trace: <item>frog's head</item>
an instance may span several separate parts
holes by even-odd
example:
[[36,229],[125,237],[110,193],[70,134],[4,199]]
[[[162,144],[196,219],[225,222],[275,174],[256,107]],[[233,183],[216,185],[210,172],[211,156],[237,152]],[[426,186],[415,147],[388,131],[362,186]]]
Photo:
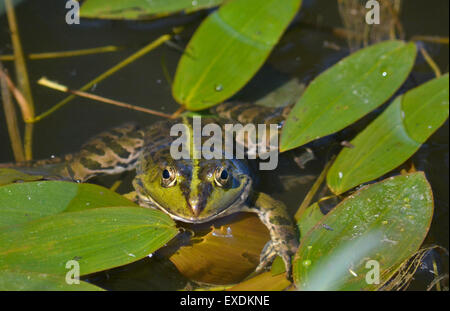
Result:
[[206,159],[196,160],[175,160],[171,159],[167,160],[154,161],[150,157],[142,160],[137,170],[137,175],[133,184],[141,200],[149,202],[163,210],[175,219],[187,222],[196,223],[205,222],[214,218],[240,203],[248,197],[252,182],[248,168],[245,162],[236,159],[226,160]]

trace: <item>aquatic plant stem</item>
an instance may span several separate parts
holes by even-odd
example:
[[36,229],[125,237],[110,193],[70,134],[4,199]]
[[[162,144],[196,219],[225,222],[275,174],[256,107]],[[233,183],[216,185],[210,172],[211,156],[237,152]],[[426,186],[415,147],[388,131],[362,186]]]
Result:
[[310,206],[312,200],[320,186],[323,182],[324,181],[329,169],[335,158],[335,156],[333,156],[328,162],[325,166],[321,173],[314,183],[310,190],[308,192],[296,213],[295,214],[294,218],[297,222],[299,220],[308,206]]
[[431,68],[435,74],[436,78],[438,78],[442,75],[440,70],[438,66],[422,45],[419,45],[419,49],[426,61]]
[[397,39],[397,37],[403,40],[405,35],[404,34],[404,30],[399,18],[399,13],[401,2],[402,1],[394,0],[392,4],[391,1],[386,0],[382,0],[382,5],[386,6],[388,10],[392,17],[392,21],[390,31],[390,39],[393,40]]
[[110,190],[115,192],[120,185],[122,184],[123,180],[116,180],[110,188]]
[[[15,67],[19,90],[24,94],[28,106],[28,110],[33,117],[34,115],[34,107],[30,85],[23,51],[20,40],[14,8],[11,0],[4,0],[12,43],[14,51]],[[32,147],[33,125],[29,123],[25,124],[24,144],[25,156],[26,160],[32,160]]]
[[171,115],[171,119],[175,119],[179,117],[180,114],[186,110],[185,107],[181,107],[179,108]]
[[[437,273],[439,273],[436,261],[434,258],[432,262],[433,266],[433,271],[436,276],[440,274]],[[436,288],[437,291],[441,291],[441,286],[440,281],[438,278],[436,284],[435,282]]]
[[164,76],[168,84],[172,87],[173,83],[173,80],[168,71],[167,65],[166,65],[164,53],[161,58],[161,64]]
[[0,75],[5,81],[10,91],[13,95],[18,105],[21,110],[23,120],[27,123],[27,120],[31,120],[33,117],[32,112],[33,111],[29,110],[29,106],[24,96],[18,89],[14,84],[10,78],[7,73],[2,70],[0,70]]
[[[113,46],[106,46],[102,47],[84,49],[67,51],[50,52],[34,53],[27,54],[27,58],[31,60],[51,59],[58,58],[62,58],[80,56],[103,53],[114,52],[123,49],[123,47]],[[13,55],[0,55],[0,61],[11,61],[15,59]]]
[[449,45],[449,37],[430,36],[416,35],[418,36],[414,36],[409,40],[414,41],[421,41],[433,43]]
[[[15,161],[20,162],[25,161],[25,156],[19,129],[18,124],[16,112],[6,80],[3,75],[0,75],[0,87],[2,99],[6,120],[8,132]],[[3,72],[3,68],[0,62],[0,72],[4,73]]]
[[[86,84],[79,89],[79,91],[85,91],[103,80],[134,61],[148,53],[172,38],[172,35],[166,34],[161,36],[157,39],[138,51],[119,63],[108,70],[96,78]],[[45,112],[36,117],[29,122],[36,122],[41,120],[56,111],[76,97],[76,96],[72,94],[61,101],[51,108]]]
[[76,90],[72,90],[63,85],[57,83],[49,80],[44,77],[38,80],[38,84],[54,89],[59,91],[69,93],[78,96],[117,106],[146,113],[155,115],[160,116],[166,118],[172,118],[172,115],[164,113],[154,110],[146,108],[125,103],[93,94],[81,91]]

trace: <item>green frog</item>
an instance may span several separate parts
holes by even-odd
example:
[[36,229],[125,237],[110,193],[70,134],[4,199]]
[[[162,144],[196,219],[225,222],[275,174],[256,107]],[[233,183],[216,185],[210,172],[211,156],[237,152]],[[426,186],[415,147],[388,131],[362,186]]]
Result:
[[[105,174],[115,174],[136,169],[136,175],[133,182],[135,190],[134,199],[140,206],[159,209],[178,221],[190,223],[204,223],[234,213],[243,211],[256,213],[262,222],[269,230],[271,239],[262,250],[257,272],[269,265],[277,255],[281,256],[285,264],[287,276],[291,276],[291,259],[298,247],[298,238],[296,227],[287,212],[284,204],[263,193],[254,191],[254,175],[246,159],[197,159],[193,158],[174,160],[170,152],[170,146],[176,137],[169,135],[172,125],[182,123],[188,127],[192,127],[192,118],[182,117],[175,120],[165,120],[143,128],[133,124],[128,124],[100,134],[88,141],[79,152],[59,158],[33,162],[32,167],[43,167],[52,168],[52,172],[60,177],[80,182],[84,182],[95,176]],[[236,104],[224,103],[213,110],[215,117],[202,118],[202,124],[214,123],[222,127],[225,123],[236,122],[247,124],[251,122],[259,124],[282,124],[290,108],[278,108],[260,107],[250,104]]]

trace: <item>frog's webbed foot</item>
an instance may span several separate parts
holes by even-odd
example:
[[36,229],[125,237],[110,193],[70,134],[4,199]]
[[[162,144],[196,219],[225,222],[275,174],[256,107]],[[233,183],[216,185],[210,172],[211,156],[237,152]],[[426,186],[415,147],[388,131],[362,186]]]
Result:
[[291,261],[292,256],[295,252],[291,251],[286,245],[281,245],[275,246],[272,240],[266,243],[266,244],[261,253],[260,258],[260,263],[254,271],[258,273],[262,271],[272,263],[276,257],[276,256],[280,256],[282,258],[285,265],[286,275],[287,278],[292,281],[292,259]]
[[285,264],[287,277],[291,280],[292,272],[291,258],[297,250],[298,246],[298,237],[295,225],[294,225],[286,211],[284,204],[271,198],[271,197],[262,193],[260,193],[255,195],[254,206],[248,210],[251,211],[256,212],[261,220],[269,230],[271,239],[265,246],[262,251],[260,257],[260,263],[256,269],[256,272],[260,272],[272,262],[278,254],[283,260]]
[[256,269],[255,268],[255,272],[259,273],[260,272],[271,264],[277,255],[277,252],[272,242],[273,241],[268,241],[261,252],[260,257],[260,262]]

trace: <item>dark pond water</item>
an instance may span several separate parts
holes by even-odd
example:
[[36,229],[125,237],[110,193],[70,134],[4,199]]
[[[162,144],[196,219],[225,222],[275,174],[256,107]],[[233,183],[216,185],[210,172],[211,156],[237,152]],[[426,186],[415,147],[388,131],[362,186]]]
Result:
[[[118,52],[69,58],[29,61],[28,66],[37,112],[43,112],[63,98],[64,94],[39,86],[34,82],[43,76],[59,81],[73,88],[78,88],[160,35],[171,31],[171,27],[183,24],[187,28],[179,37],[179,45],[185,45],[193,31],[205,16],[206,12],[145,22],[82,20],[80,25],[67,25],[64,19],[66,12],[63,0],[32,1],[28,0],[17,5],[16,10],[23,45],[26,52],[41,52],[71,50],[109,45],[125,46]],[[260,72],[236,98],[243,100],[253,100],[292,77],[296,77],[305,84],[348,53],[346,41],[333,35],[327,28],[342,27],[336,1],[322,0],[318,1],[305,1],[299,14]],[[88,138],[103,130],[130,121],[148,124],[160,119],[149,115],[77,98],[56,113],[35,125],[34,158],[41,158],[73,152]],[[174,112],[178,107],[171,95],[171,89],[164,76],[161,64],[163,59],[170,74],[174,73],[181,52],[167,46],[162,46],[96,86],[94,93],[126,102],[168,112]],[[435,214],[426,244],[438,244],[448,249],[449,243],[449,147],[448,120],[412,158],[417,168],[424,171],[432,186],[435,200]],[[423,1],[417,0],[403,1],[401,19],[407,39],[415,35],[432,35],[448,37],[449,28],[448,1],[444,0]],[[156,260],[149,266],[146,260],[99,275],[91,279],[102,287],[113,289],[163,289],[162,280],[149,280],[152,272],[161,269],[174,269]],[[311,182],[299,186],[293,191],[272,191],[273,195],[281,199],[293,209],[297,208],[310,186]],[[433,77],[433,73],[420,55],[413,72],[405,85],[412,88]],[[449,45],[426,44],[427,49],[443,72],[448,72]],[[2,109],[0,109],[0,162],[8,162],[13,160]],[[0,15],[0,54],[11,54],[11,47],[6,16]],[[423,266],[418,273],[410,289],[424,289],[432,279],[427,267]],[[319,155],[318,160],[311,162],[302,174],[318,175],[328,155]],[[372,115],[341,135],[348,138],[365,125]],[[282,164],[280,169],[288,172],[293,169],[287,164]],[[13,65],[5,61],[4,66],[13,72]],[[444,257],[443,270],[448,266],[448,258]],[[263,180],[262,187],[270,188],[270,184]],[[122,185],[119,191],[127,191],[127,185]],[[182,285],[184,280],[180,278],[177,282]],[[339,49],[327,48],[331,44]]]

